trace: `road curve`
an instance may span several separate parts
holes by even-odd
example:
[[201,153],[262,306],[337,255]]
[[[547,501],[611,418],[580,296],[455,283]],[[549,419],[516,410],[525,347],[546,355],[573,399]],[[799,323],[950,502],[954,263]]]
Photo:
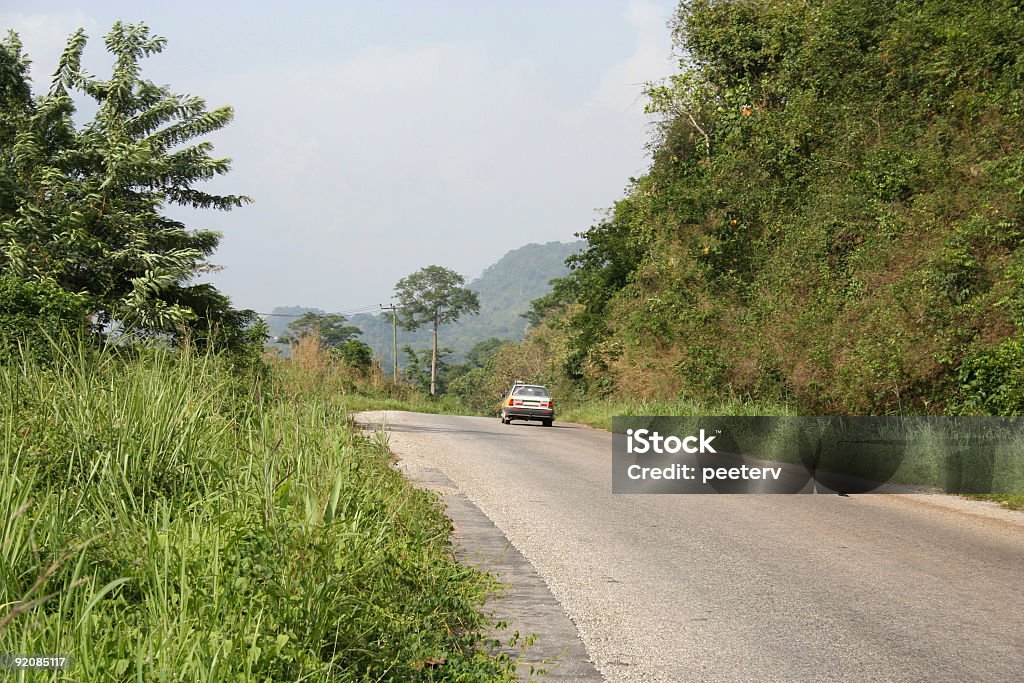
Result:
[[364,413],[359,421],[385,424],[392,449],[407,467],[433,467],[445,473],[496,525],[540,573],[576,624],[589,654],[607,681],[1011,681],[1024,679],[1024,515],[946,496],[706,495],[611,495],[611,441],[609,433],[574,425],[500,424],[499,419],[390,412]]

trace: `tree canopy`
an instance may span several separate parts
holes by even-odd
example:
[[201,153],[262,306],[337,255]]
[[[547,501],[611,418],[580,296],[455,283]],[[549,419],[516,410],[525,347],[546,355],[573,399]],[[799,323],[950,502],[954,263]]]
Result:
[[353,339],[362,332],[358,327],[346,325],[346,318],[338,314],[320,314],[313,312],[306,312],[300,317],[288,324],[289,333],[281,341],[293,342],[304,336],[317,336],[321,345],[327,348],[338,348]]
[[464,287],[465,279],[455,272],[437,265],[430,265],[400,280],[395,287],[395,294],[400,306],[398,316],[399,323],[410,331],[430,324],[433,335],[430,390],[431,395],[436,394],[436,385],[438,350],[438,329],[441,325],[456,321],[465,313],[479,313],[479,300],[474,292]]
[[465,281],[463,277],[451,270],[432,264],[400,280],[395,287],[395,295],[400,304],[399,322],[405,329],[414,330],[428,324],[441,325],[458,320],[464,313],[475,313],[479,311],[479,301],[475,293],[464,287]]
[[[201,189],[200,184],[229,171],[229,159],[212,155],[212,144],[199,139],[229,124],[234,112],[227,106],[209,109],[203,99],[175,93],[142,77],[142,60],[162,52],[167,42],[144,25],[116,22],[104,40],[115,61],[109,78],[99,78],[84,71],[80,62],[88,37],[79,29],[68,39],[47,94],[32,98],[21,44],[12,32],[0,45],[0,274],[25,282],[52,282],[65,291],[83,296],[97,330],[116,320],[139,332],[190,336],[195,341],[239,342],[255,319],[253,312],[233,310],[227,298],[210,285],[196,282],[196,277],[215,268],[208,260],[221,239],[215,231],[190,228],[165,214],[170,205],[229,210],[250,202],[247,196],[211,194]],[[73,94],[88,98],[96,112],[85,124],[76,125]]]

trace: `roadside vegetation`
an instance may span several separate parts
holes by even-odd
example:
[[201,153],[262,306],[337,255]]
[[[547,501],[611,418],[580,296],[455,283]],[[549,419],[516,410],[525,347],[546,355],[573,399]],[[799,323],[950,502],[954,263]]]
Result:
[[1024,494],[975,494],[967,497],[975,499],[990,501],[999,503],[1004,508],[1012,510],[1024,510]]
[[441,414],[458,414],[467,412],[468,406],[456,396],[448,394],[429,396],[429,368],[425,376],[421,376],[422,383],[402,382],[396,383],[374,362],[365,365],[360,362],[353,362],[343,352],[322,343],[313,327],[312,333],[298,338],[290,347],[289,358],[284,358],[272,352],[265,358],[274,372],[289,378],[289,385],[293,388],[295,400],[301,400],[303,396],[317,396],[340,403],[351,413],[367,410],[397,410]]
[[[555,397],[557,417],[607,428],[613,415],[1024,415],[1024,125],[1024,19],[1016,2],[930,1],[912,4],[833,0],[823,2],[697,0],[681,3],[672,25],[680,60],[677,74],[648,88],[648,109],[658,120],[649,172],[633,180],[601,221],[582,234],[583,250],[568,259],[569,272],[525,314],[531,328],[523,342],[483,341],[458,363],[439,365],[438,385],[477,414],[494,415],[503,392],[517,379],[548,385]],[[905,483],[941,486],[947,453],[937,448],[929,454],[916,453]],[[410,380],[423,376],[424,358],[409,349]],[[1018,495],[992,494],[991,499],[1019,506]]]
[[618,416],[738,416],[795,415],[788,407],[775,404],[737,400],[712,403],[704,403],[686,399],[670,400],[607,399],[602,401],[581,401],[574,404],[570,401],[560,413],[560,420],[574,422],[610,431],[612,424],[612,418]]
[[[262,357],[267,330],[251,311],[236,310],[226,296],[197,279],[209,270],[219,234],[191,228],[167,216],[172,205],[227,210],[249,203],[244,195],[209,195],[199,184],[229,171],[229,159],[213,157],[205,135],[229,124],[233,111],[152,83],[142,76],[142,62],[166,47],[146,26],[117,23],[104,39],[113,64],[109,78],[94,77],[80,67],[87,36],[80,30],[69,39],[47,93],[32,95],[27,59],[13,33],[0,41],[0,544],[0,653],[72,655],[70,670],[13,674],[15,680],[162,681],[511,681],[515,665],[505,656],[491,654],[493,626],[479,609],[495,585],[491,578],[454,561],[449,524],[433,494],[415,489],[394,469],[384,440],[364,436],[350,424],[350,410],[367,407],[427,408],[427,400],[383,383],[367,348],[340,319],[302,321],[293,328],[294,359],[286,362]],[[75,102],[84,101],[93,118],[80,124]]]
[[711,400],[728,395],[787,405],[804,414],[1024,414],[1024,124],[1024,22],[1019,3],[935,0],[913,3],[828,0],[822,2],[697,0],[681,4],[673,24],[680,62],[676,76],[649,86],[648,108],[661,124],[651,146],[653,162],[599,222],[581,235],[588,242],[551,294],[534,303],[532,335],[520,348],[544,373],[586,397]]
[[[105,38],[114,63],[108,79],[81,69],[85,33],[72,35],[47,93],[34,97],[16,36],[0,43],[0,653],[73,653],[74,669],[51,680],[512,680],[512,662],[488,654],[488,623],[479,610],[492,580],[453,561],[448,525],[432,494],[415,490],[391,467],[385,444],[352,429],[350,411],[376,409],[495,414],[500,397],[517,378],[550,386],[559,417],[604,427],[615,414],[1024,414],[1024,23],[1018,3],[929,0],[912,3],[693,0],[682,4],[673,26],[682,58],[677,76],[649,88],[649,108],[660,120],[651,167],[590,231],[569,272],[528,313],[532,331],[521,344],[487,340],[448,366],[435,339],[445,306],[433,301],[411,325],[432,327],[431,360],[411,349],[411,387],[392,386],[342,317],[315,317],[294,324],[290,360],[262,358],[266,327],[198,277],[209,270],[219,234],[190,228],[167,216],[172,206],[229,210],[249,203],[245,194],[212,195],[198,187],[231,167],[201,138],[231,123],[232,112],[143,79],[141,61],[162,51],[166,43],[142,25],[117,24]],[[76,124],[81,100],[93,117]],[[995,498],[1020,508],[1020,495]],[[476,309],[466,295],[454,310]]]
[[351,425],[342,371],[292,361],[272,365],[270,371],[241,371],[224,357],[187,350],[71,344],[54,351],[55,362],[43,365],[23,356],[0,364],[0,435],[4,452],[0,512],[0,652],[73,653],[73,680],[504,680],[510,678],[511,662],[488,656],[481,630],[489,626],[478,610],[493,581],[455,562],[449,542],[450,526],[431,493],[413,489],[391,466],[386,443],[359,434]]

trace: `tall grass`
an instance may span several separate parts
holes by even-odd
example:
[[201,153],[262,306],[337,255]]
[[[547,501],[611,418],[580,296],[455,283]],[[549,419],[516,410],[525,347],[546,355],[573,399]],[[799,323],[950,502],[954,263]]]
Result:
[[612,418],[618,416],[675,416],[684,417],[713,415],[730,416],[795,415],[794,411],[788,406],[765,402],[729,398],[713,404],[686,399],[664,400],[614,399],[586,401],[574,405],[570,404],[560,415],[560,419],[570,422],[575,422],[603,429],[610,430],[612,425]]
[[512,664],[486,655],[480,634],[486,625],[477,609],[491,586],[489,579],[455,563],[448,544],[449,526],[431,494],[412,489],[389,465],[386,449],[351,430],[342,391],[319,373],[317,391],[303,392],[303,378],[280,373],[268,381],[236,375],[217,357],[158,350],[127,352],[71,346],[56,365],[42,367],[27,359],[0,366],[0,653],[71,653],[76,659],[73,670],[46,674],[52,680],[280,681],[317,680],[507,680]]
[[284,394],[296,399],[314,396],[327,400],[342,402],[350,412],[369,410],[396,410],[440,414],[466,414],[469,410],[455,395],[441,395],[433,397],[411,384],[395,383],[386,377],[377,364],[367,372],[361,372],[331,358],[328,352],[311,335],[302,338],[291,348],[291,360],[271,359],[279,381],[278,387]]

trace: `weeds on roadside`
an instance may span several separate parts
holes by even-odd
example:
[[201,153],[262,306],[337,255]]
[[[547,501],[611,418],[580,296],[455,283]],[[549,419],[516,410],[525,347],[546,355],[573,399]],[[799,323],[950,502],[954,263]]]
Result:
[[715,404],[710,404],[684,399],[665,401],[656,401],[625,399],[608,399],[580,403],[570,407],[561,413],[561,420],[576,422],[603,429],[611,429],[611,421],[613,416],[692,416],[715,415],[751,416],[764,415],[794,415],[793,409],[788,406],[737,399],[727,399]]
[[0,521],[0,652],[74,654],[74,669],[50,674],[50,680],[118,681],[123,680],[505,680],[511,676],[511,662],[485,654],[481,633],[486,624],[477,609],[491,587],[490,579],[456,563],[448,545],[449,525],[430,494],[412,489],[389,465],[386,450],[350,430],[343,382],[311,373],[299,363],[263,382],[235,374],[220,357],[160,349],[99,349],[72,344],[52,366],[37,365],[29,357],[0,365]]

